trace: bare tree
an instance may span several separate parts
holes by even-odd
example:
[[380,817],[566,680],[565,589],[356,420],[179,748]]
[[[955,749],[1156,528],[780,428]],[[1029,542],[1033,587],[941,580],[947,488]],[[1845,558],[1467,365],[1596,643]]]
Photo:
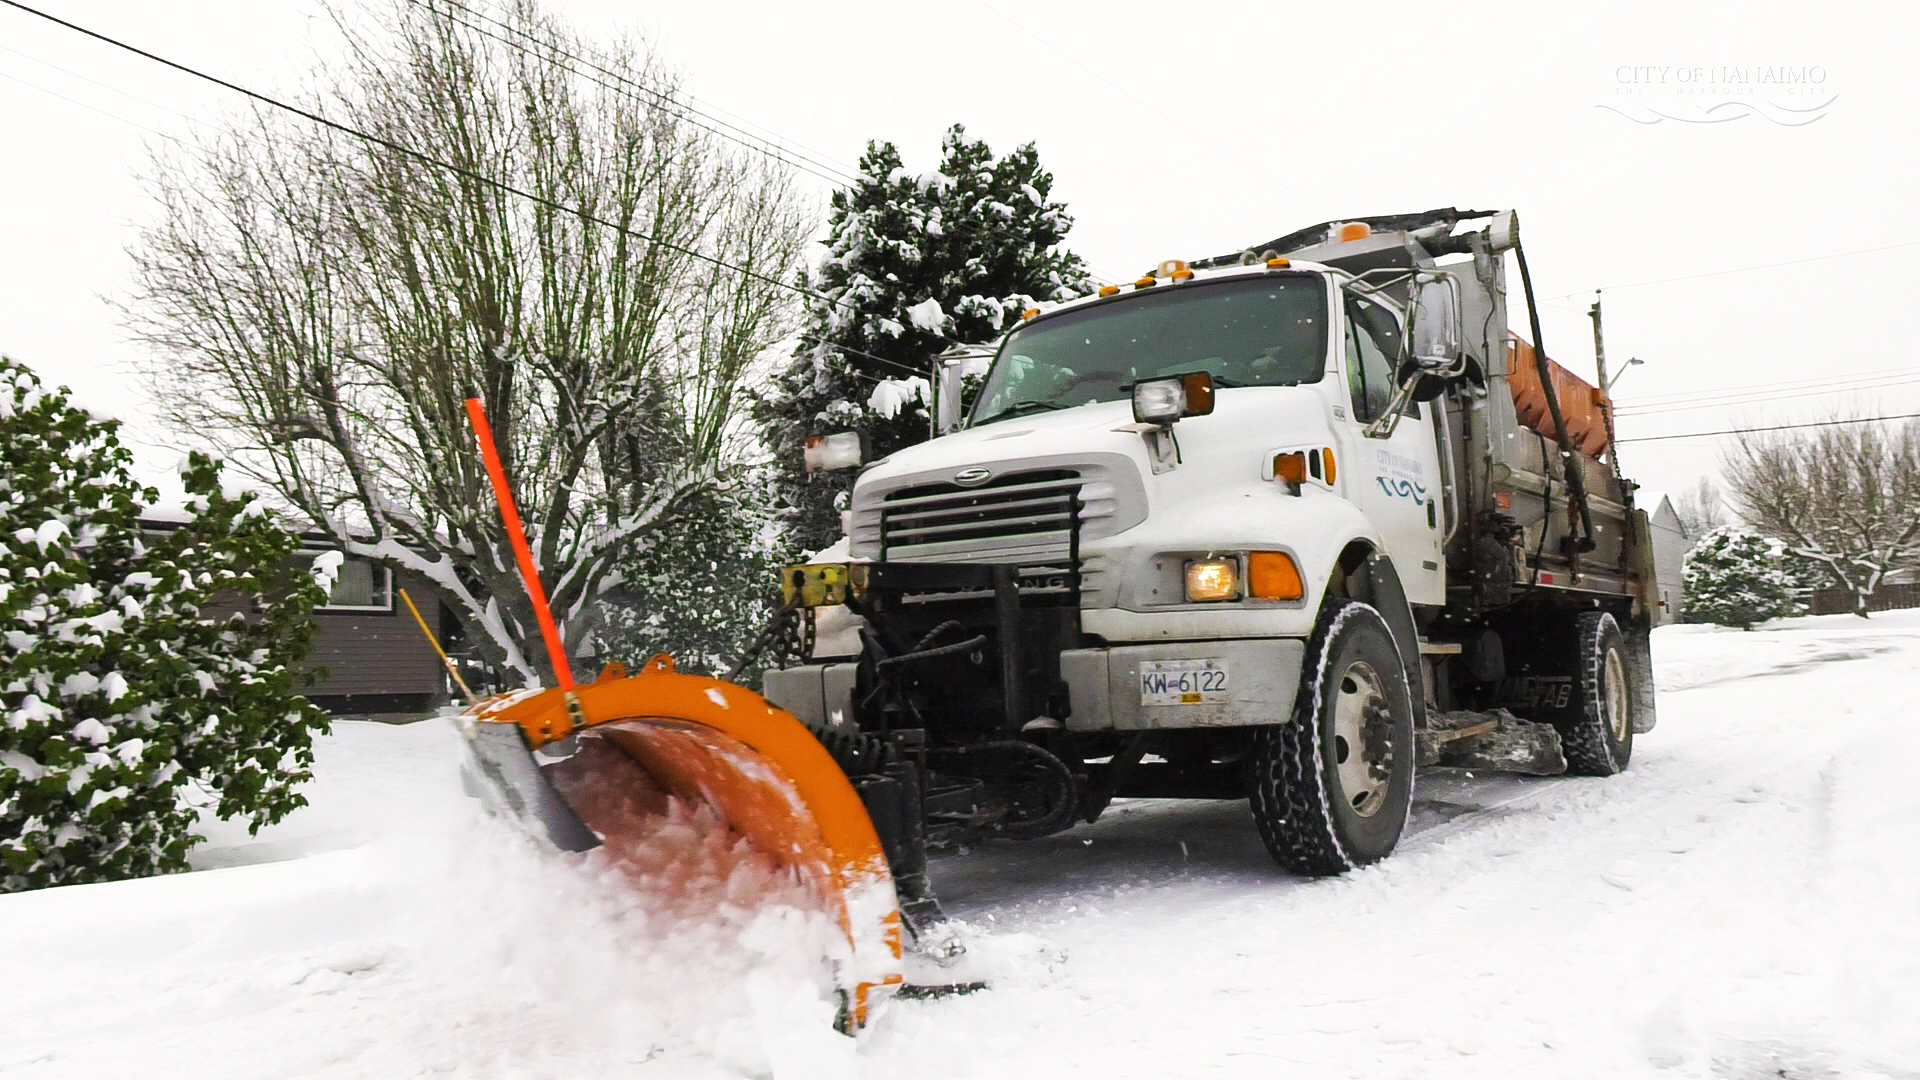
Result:
[[1672,506],[1689,540],[1697,542],[1713,529],[1730,524],[1721,491],[1711,478],[1702,476],[1693,486],[1672,499]]
[[1784,541],[1791,551],[1818,564],[1835,583],[1853,593],[1855,613],[1865,618],[1872,596],[1890,571],[1920,565],[1920,427],[1912,422],[1896,427],[1865,421],[1818,428],[1738,436],[1722,465],[1737,509],[1751,525]]
[[778,280],[796,266],[808,225],[784,172],[723,153],[678,107],[672,76],[630,42],[600,54],[524,0],[488,24],[397,0],[369,22],[336,18],[350,45],[343,63],[321,71],[305,106],[373,137],[363,138],[267,109],[238,120],[188,153],[155,159],[160,219],[139,238],[130,326],[152,348],[151,389],[173,426],[195,442],[215,442],[233,466],[267,485],[349,551],[424,576],[492,662],[537,678],[546,665],[520,648],[536,636],[461,404],[471,394],[484,400],[569,650],[586,638],[596,597],[618,583],[621,561],[679,515],[695,493],[725,481],[739,447],[743,373],[792,326],[793,308]]

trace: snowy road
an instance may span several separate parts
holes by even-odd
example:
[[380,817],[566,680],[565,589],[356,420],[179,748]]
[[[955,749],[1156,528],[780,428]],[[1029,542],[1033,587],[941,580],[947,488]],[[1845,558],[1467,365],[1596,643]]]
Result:
[[1024,846],[996,846],[934,866],[948,908],[980,929],[972,951],[996,987],[968,998],[893,1004],[855,1051],[780,1009],[782,925],[715,925],[679,936],[596,899],[581,876],[530,855],[475,818],[453,783],[444,729],[344,724],[324,748],[313,807],[257,839],[219,829],[194,875],[0,897],[9,943],[0,956],[0,1075],[26,1077],[697,1077],[754,1075],[904,1077],[1920,1077],[1920,786],[1903,769],[1920,757],[1920,613],[1797,620],[1749,634],[1672,627],[1656,634],[1661,726],[1637,745],[1632,770],[1612,780],[1522,780],[1436,772],[1423,778],[1412,830],[1393,860],[1338,880],[1307,882],[1280,875],[1263,852],[1242,804],[1125,803],[1096,826]]

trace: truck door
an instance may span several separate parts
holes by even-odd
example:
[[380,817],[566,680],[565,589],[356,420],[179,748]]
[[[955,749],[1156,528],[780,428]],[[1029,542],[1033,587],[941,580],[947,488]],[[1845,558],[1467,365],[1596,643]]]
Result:
[[1381,303],[1345,290],[1343,364],[1348,392],[1348,416],[1339,427],[1344,434],[1346,466],[1341,470],[1343,493],[1367,514],[1383,540],[1411,603],[1440,604],[1446,602],[1442,547],[1444,526],[1436,443],[1430,406],[1410,402],[1390,438],[1367,438],[1362,430],[1385,411],[1395,391],[1393,378],[1401,342],[1397,316]]

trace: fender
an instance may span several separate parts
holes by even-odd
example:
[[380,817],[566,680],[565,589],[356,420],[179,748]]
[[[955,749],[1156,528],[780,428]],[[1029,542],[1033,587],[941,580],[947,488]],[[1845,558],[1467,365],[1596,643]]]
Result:
[[1420,661],[1418,631],[1403,586],[1390,558],[1377,550],[1371,550],[1361,559],[1343,555],[1340,571],[1329,585],[1326,596],[1340,595],[1343,574],[1346,597],[1371,605],[1379,611],[1393,635],[1410,695],[1416,731],[1425,728],[1427,721],[1425,707],[1425,684]]

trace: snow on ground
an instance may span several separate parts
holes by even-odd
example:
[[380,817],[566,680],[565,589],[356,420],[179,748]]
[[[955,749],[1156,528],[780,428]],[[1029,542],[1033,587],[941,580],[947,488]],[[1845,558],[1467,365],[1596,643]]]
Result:
[[1436,771],[1423,778],[1411,831],[1392,860],[1337,880],[1302,882],[1272,868],[1240,803],[1123,803],[1097,825],[1028,845],[993,845],[933,868],[949,909],[973,927],[972,962],[995,976],[993,990],[960,999],[892,1003],[855,1049],[799,1003],[805,965],[780,955],[793,927],[734,916],[671,931],[606,894],[599,879],[530,848],[459,794],[454,736],[444,725],[341,724],[321,748],[311,807],[257,838],[217,825],[190,875],[0,897],[9,943],[0,954],[0,1075],[10,1077],[738,1077],[1239,1076],[1368,1077],[1920,1077],[1920,1031],[1910,1004],[1920,987],[1920,785],[1894,771],[1920,757],[1911,699],[1920,682],[1920,613],[1786,620],[1750,634],[1680,626],[1655,634],[1661,719],[1621,778],[1527,780]]

